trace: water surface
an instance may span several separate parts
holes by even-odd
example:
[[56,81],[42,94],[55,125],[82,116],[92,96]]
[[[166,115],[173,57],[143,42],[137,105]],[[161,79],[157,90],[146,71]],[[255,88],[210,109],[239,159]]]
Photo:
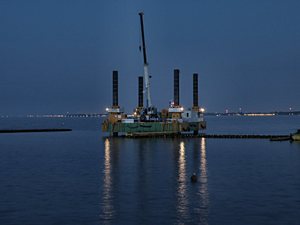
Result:
[[[138,139],[108,138],[100,132],[100,119],[94,118],[45,118],[11,118],[0,120],[0,128],[47,128],[60,127],[73,128],[73,132],[52,133],[0,134],[0,177],[1,181],[0,224],[147,224],[298,224],[300,208],[300,143],[280,142],[271,142],[267,140],[215,139],[194,138],[174,139]],[[253,118],[239,117],[208,117],[208,133],[237,133],[288,134],[300,127],[300,116],[288,117]],[[194,171],[198,177],[198,183],[190,183],[190,177]]]

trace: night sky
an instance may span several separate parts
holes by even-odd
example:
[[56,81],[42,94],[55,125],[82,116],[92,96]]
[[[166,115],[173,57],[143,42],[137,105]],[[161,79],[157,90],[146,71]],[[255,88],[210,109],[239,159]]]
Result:
[[151,82],[152,101],[159,109],[167,107],[169,102],[173,97],[173,71],[176,67],[181,71],[180,101],[183,106],[190,107],[192,103],[192,73],[199,72],[199,103],[210,112],[238,111],[240,107],[245,111],[257,111],[292,110],[300,110],[300,0],[180,0],[148,1],[134,0],[130,1],[122,0],[52,0],[44,1],[34,0],[22,1],[0,0],[0,115],[15,115],[61,113],[100,113],[112,104],[112,70],[119,70],[119,103],[129,113],[137,104],[137,76],[143,75],[143,61],[139,46],[141,42],[138,12],[144,11],[145,32]]

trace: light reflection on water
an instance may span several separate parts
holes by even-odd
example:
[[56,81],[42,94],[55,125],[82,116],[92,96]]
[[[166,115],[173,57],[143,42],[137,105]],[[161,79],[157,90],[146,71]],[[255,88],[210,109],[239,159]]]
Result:
[[188,212],[188,204],[187,187],[187,183],[186,164],[185,145],[185,144],[182,140],[179,145],[179,150],[178,169],[178,179],[177,198],[178,198],[177,209],[179,218],[186,218],[188,215],[187,210]]
[[[103,170],[103,183],[101,197],[101,203],[100,220],[106,224],[113,224],[118,221],[119,213],[132,213],[138,215],[133,221],[143,223],[151,222],[151,218],[146,218],[154,212],[159,213],[154,208],[162,206],[161,210],[165,210],[166,221],[172,221],[176,224],[194,223],[208,225],[208,219],[209,198],[208,187],[208,174],[206,154],[206,138],[190,141],[186,140],[164,140],[162,139],[150,142],[145,140],[113,139],[108,138],[104,139]],[[198,174],[198,183],[191,183],[190,177],[194,171]],[[155,164],[162,156],[167,157],[162,164]],[[164,176],[170,182],[155,182]],[[128,205],[124,206],[119,199],[128,200]],[[161,196],[160,191],[168,190],[165,196]],[[153,148],[160,145],[160,149]],[[125,192],[129,195],[124,196]]]
[[200,166],[200,175],[199,179],[200,183],[199,188],[199,192],[196,194],[199,196],[201,204],[200,205],[199,211],[201,224],[208,224],[208,213],[209,201],[208,182],[208,172],[207,168],[208,168],[207,164],[206,151],[206,140],[205,138],[201,138],[200,153],[201,151]]
[[[194,223],[206,225],[208,224],[209,197],[208,186],[208,167],[206,155],[206,140],[207,139],[203,138],[199,141],[193,140],[194,142],[191,146],[188,141],[180,141],[179,145],[177,142],[178,160],[178,173],[177,196],[177,204],[176,208],[177,212],[177,224]],[[191,183],[190,178],[192,172],[196,172],[198,179],[198,183]],[[194,170],[189,170],[193,166],[194,166]]]
[[108,221],[112,219],[114,216],[113,197],[112,189],[111,162],[111,149],[110,142],[108,138],[106,138],[104,142],[104,170],[103,189],[103,197],[102,214],[100,215],[104,221]]

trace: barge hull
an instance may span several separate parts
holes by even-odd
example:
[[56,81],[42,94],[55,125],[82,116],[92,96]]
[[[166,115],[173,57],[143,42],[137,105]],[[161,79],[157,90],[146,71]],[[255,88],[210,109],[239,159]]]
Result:
[[151,135],[154,133],[168,134],[172,133],[191,132],[196,132],[200,130],[206,129],[206,125],[205,121],[195,122],[176,122],[178,121],[170,122],[148,122],[126,123],[119,123],[121,122],[112,123],[105,121],[102,125],[102,131],[104,132],[117,133],[124,133],[129,135],[132,134],[140,134],[142,133]]

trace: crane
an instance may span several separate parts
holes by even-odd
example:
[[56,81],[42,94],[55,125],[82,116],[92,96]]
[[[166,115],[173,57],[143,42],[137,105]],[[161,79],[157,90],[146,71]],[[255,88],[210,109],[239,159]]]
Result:
[[150,88],[150,77],[148,71],[148,67],[149,65],[147,60],[146,47],[145,41],[144,26],[143,18],[144,14],[145,13],[141,12],[139,13],[140,19],[141,30],[142,44],[143,57],[144,65],[144,74],[145,90],[144,90],[146,97],[146,114],[151,115],[157,114],[157,111],[155,107],[154,108],[151,101]]

